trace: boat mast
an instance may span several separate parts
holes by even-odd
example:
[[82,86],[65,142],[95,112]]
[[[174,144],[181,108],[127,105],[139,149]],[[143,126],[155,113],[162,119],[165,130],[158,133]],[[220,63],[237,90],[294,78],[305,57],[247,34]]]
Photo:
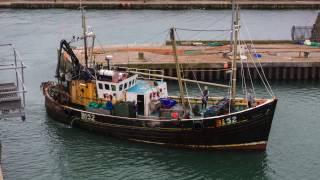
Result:
[[231,100],[233,103],[236,96],[236,89],[237,89],[236,85],[237,73],[237,61],[236,63],[238,56],[238,42],[240,26],[239,23],[239,6],[237,3],[235,9],[235,14],[233,33],[233,51],[232,66],[232,70],[231,93]]
[[[234,31],[234,27],[235,15],[235,0],[231,0],[232,8],[232,15],[231,28],[232,32]],[[233,46],[232,48],[233,40],[233,33],[230,33],[230,52],[232,52]]]
[[177,50],[176,45],[175,32],[175,28],[170,28],[170,36],[173,52],[173,54],[176,66],[176,72],[178,80],[179,88],[179,94],[181,101],[181,102],[184,107],[185,103],[184,94],[184,89],[182,80],[181,75],[180,65],[178,61]]
[[87,37],[86,30],[87,32],[86,22],[84,8],[83,6],[80,6],[81,11],[82,15],[82,23],[83,33],[84,45],[85,61],[85,65],[87,69],[88,67],[88,59],[87,44]]

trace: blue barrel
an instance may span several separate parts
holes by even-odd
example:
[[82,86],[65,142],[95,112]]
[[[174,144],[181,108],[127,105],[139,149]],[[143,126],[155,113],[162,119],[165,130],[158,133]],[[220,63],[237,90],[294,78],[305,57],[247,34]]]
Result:
[[172,99],[165,98],[161,98],[160,101],[161,105],[165,108],[169,109],[175,105],[176,105],[176,101]]

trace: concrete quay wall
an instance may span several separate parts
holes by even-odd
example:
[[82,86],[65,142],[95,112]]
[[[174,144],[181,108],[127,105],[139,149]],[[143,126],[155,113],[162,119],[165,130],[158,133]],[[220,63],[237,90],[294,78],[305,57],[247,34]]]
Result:
[[[253,64],[249,64],[249,68],[245,64],[244,73],[246,79],[249,79],[250,77],[255,80],[260,79],[260,76],[266,76],[267,79],[274,80],[320,80],[320,62],[283,62],[279,63],[273,62],[268,63],[262,63],[262,67],[265,74],[263,74],[260,67],[258,67],[259,73]],[[190,79],[194,79],[194,75],[196,76],[197,80],[208,81],[210,82],[218,80],[229,80],[230,74],[223,70],[225,63],[212,63],[210,64],[193,65],[191,64],[183,64],[184,77]],[[164,74],[167,76],[176,76],[176,70],[172,64],[164,64],[159,67],[159,65],[154,65],[150,64],[146,65],[142,64],[137,64],[133,65],[130,65],[130,68],[146,68],[151,69],[164,70]],[[238,69],[237,74],[238,79],[242,78],[241,77],[241,65],[239,62],[237,65]]]
[[[230,0],[82,0],[82,4],[88,9],[159,9],[168,10],[191,9],[230,9],[231,7]],[[262,0],[238,0],[238,2],[241,6],[242,9],[320,9],[320,1],[316,0],[297,0],[293,1],[287,0],[268,0],[270,1]],[[71,0],[0,0],[0,8],[12,8],[35,9],[59,8],[63,8],[74,9],[79,8],[79,1]]]

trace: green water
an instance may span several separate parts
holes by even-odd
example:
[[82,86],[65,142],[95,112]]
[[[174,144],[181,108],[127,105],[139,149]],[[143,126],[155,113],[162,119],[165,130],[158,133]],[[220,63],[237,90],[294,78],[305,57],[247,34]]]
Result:
[[[62,37],[70,37],[76,32],[80,32],[80,15],[78,11],[58,10],[11,10],[1,9],[0,14],[0,23],[1,29],[0,42],[13,42],[24,58],[27,66],[26,77],[28,90],[27,99],[27,118],[25,122],[18,120],[0,120],[0,137],[3,146],[2,153],[2,163],[5,179],[14,180],[27,179],[166,179],[319,179],[320,173],[320,162],[319,157],[320,143],[319,139],[320,135],[320,81],[315,81],[298,82],[294,81],[284,81],[272,82],[273,89],[280,100],[275,115],[266,152],[261,153],[253,152],[205,152],[166,148],[149,145],[139,144],[97,135],[52,121],[46,114],[42,95],[39,87],[41,82],[53,79],[56,62],[56,51],[59,41]],[[229,11],[196,11],[88,11],[88,20],[97,33],[100,44],[123,43],[161,42],[166,38],[160,33],[174,24],[181,27],[189,27],[196,26],[200,28],[229,26]],[[290,38],[289,30],[292,24],[301,25],[309,25],[316,16],[317,11],[243,11],[243,15],[255,39],[286,39]],[[266,93],[259,84],[256,88],[259,96],[266,96]],[[205,39],[212,36],[207,35],[182,34],[182,36],[194,36]],[[170,83],[170,89],[173,94],[178,89],[174,83]],[[192,86],[189,93],[197,94],[196,86]],[[0,73],[1,80],[10,78],[7,74]],[[212,94],[221,94],[218,89],[209,89]],[[279,28],[277,33],[271,30],[275,25]],[[213,22],[223,18],[223,22]],[[266,29],[264,33],[258,32]],[[262,26],[259,22],[265,22]]]

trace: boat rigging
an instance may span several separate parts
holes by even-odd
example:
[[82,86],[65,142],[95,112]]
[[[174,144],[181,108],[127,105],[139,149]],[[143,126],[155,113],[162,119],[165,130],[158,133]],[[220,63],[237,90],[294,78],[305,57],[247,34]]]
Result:
[[231,95],[230,100],[231,98],[231,104],[234,104],[235,96],[236,98],[237,84],[237,60],[239,56],[238,53],[238,40],[240,28],[239,21],[239,8],[238,3],[235,8],[236,8],[235,12],[235,19],[233,29],[233,53],[232,64],[231,83]]
[[[179,147],[195,149],[228,150],[265,150],[278,98],[264,99],[253,98],[252,102],[248,100],[246,91],[246,98],[238,97],[236,93],[237,87],[236,81],[237,77],[237,63],[239,59],[242,67],[240,74],[244,74],[243,62],[248,60],[238,51],[240,26],[239,19],[239,6],[236,4],[232,32],[232,62],[230,80],[230,85],[226,85],[183,78],[184,72],[179,60],[175,34],[177,29],[171,27],[170,32],[171,47],[176,71],[176,77],[165,76],[163,70],[140,69],[125,67],[112,67],[112,57],[109,53],[105,58],[108,62],[95,62],[94,47],[95,36],[87,31],[84,9],[80,7],[82,15],[83,40],[84,48],[74,48],[65,40],[61,40],[60,44],[56,74],[58,82],[43,82],[43,90],[47,113],[56,120],[69,125],[132,141],[175,147]],[[230,97],[205,97],[209,107],[200,107],[203,99],[196,96],[189,96],[187,83],[196,83],[204,96],[200,85],[205,85],[226,88],[230,91]],[[169,96],[167,84],[163,79],[178,81],[179,91],[178,96]],[[92,37],[92,46],[90,58],[88,48],[88,37]],[[79,60],[84,51],[84,63]],[[245,79],[242,83],[246,90]],[[269,85],[264,79],[263,84]],[[263,78],[263,73],[258,72]]]

